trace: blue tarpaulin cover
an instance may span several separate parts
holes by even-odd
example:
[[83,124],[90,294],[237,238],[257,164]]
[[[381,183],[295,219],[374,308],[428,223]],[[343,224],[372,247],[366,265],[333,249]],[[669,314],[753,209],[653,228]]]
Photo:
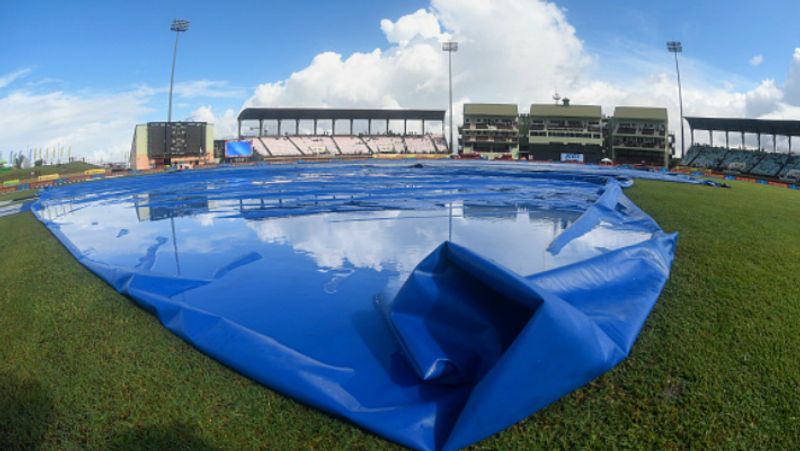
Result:
[[626,357],[669,276],[676,240],[623,195],[634,177],[702,184],[689,177],[662,173],[577,166],[438,162],[437,163],[303,164],[214,169],[96,181],[44,190],[32,210],[81,263],[157,317],[167,328],[213,358],[279,392],[349,420],[392,441],[418,449],[457,449],[503,430],[609,370]]

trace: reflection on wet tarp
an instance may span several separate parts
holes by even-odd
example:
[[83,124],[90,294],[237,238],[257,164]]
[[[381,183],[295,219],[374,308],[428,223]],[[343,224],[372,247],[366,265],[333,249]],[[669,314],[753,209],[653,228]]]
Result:
[[[498,353],[468,377],[434,382],[419,377],[414,358],[403,345],[403,327],[389,325],[375,300],[391,310],[391,299],[415,280],[427,280],[420,262],[437,262],[444,275],[466,261],[503,275],[510,283],[535,284],[566,297],[570,284],[545,276],[559,270],[569,274],[604,257],[617,274],[639,273],[637,292],[647,299],[626,301],[646,308],[654,303],[668,273],[674,237],[665,235],[651,219],[639,211],[616,187],[631,180],[605,173],[537,172],[525,166],[438,163],[420,166],[397,164],[301,164],[194,171],[70,185],[44,191],[34,212],[80,261],[113,286],[157,314],[164,325],[216,359],[281,392],[348,419],[403,445],[426,449],[461,446],[509,425],[520,418],[486,419],[488,429],[467,427],[478,435],[461,435],[455,426],[473,393]],[[503,347],[538,316],[528,311],[529,317],[510,314],[518,322],[501,336]],[[415,323],[414,328],[437,323],[459,327],[459,312],[448,311],[447,318]],[[476,321],[468,336],[490,333],[481,324],[495,326],[502,316],[490,321]],[[575,290],[604,291],[591,285],[605,280],[598,274]],[[529,414],[542,405],[532,402],[514,411]],[[463,248],[477,256],[462,260],[452,250]],[[611,292],[626,293],[628,280],[622,278]],[[471,270],[454,269],[452,274],[482,274]],[[412,298],[424,303],[433,290]],[[647,265],[648,255],[658,256],[658,265]],[[593,271],[603,272],[603,264],[593,263]],[[528,380],[539,380],[543,374],[530,374]],[[474,294],[489,292],[477,285]],[[442,280],[443,289],[453,281]]]

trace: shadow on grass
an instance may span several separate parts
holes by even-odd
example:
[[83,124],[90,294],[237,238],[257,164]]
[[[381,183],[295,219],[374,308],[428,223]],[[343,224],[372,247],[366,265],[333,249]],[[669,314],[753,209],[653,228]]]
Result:
[[216,449],[197,436],[195,428],[182,423],[177,422],[164,426],[152,426],[128,428],[115,434],[106,448],[112,450],[182,450],[203,451]]
[[43,440],[48,429],[54,418],[54,405],[50,392],[37,380],[33,379],[23,380],[14,375],[6,373],[0,373],[0,449],[6,450],[27,449],[36,448]]

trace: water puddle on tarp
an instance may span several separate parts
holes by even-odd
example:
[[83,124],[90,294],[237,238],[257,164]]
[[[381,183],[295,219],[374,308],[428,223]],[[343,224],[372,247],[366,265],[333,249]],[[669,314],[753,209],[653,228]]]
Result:
[[[248,284],[256,283],[268,292],[282,286],[287,279],[303,280],[307,288],[326,293],[324,299],[333,302],[370,302],[373,294],[401,283],[420,261],[445,240],[461,244],[523,275],[532,274],[588,258],[606,251],[649,239],[653,234],[618,230],[602,226],[573,242],[556,256],[546,251],[549,243],[581,215],[575,212],[452,203],[435,210],[324,213],[253,220],[229,216],[232,206],[252,212],[261,203],[255,198],[231,203],[192,199],[193,209],[139,206],[135,199],[110,203],[98,201],[70,209],[68,204],[47,205],[41,212],[43,217],[53,219],[76,248],[89,259],[135,270],[193,279],[215,279],[242,260],[260,275]],[[315,303],[319,300],[297,297],[295,303]]]

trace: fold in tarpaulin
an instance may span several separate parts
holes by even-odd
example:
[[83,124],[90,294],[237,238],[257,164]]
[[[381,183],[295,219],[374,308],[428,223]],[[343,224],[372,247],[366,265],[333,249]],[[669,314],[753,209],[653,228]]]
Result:
[[72,185],[45,191],[33,211],[82,264],[155,315],[170,330],[215,359],[277,391],[351,421],[390,440],[417,449],[454,449],[474,443],[514,424],[609,370],[627,356],[669,275],[676,241],[626,197],[621,188],[632,183],[627,175],[557,171],[494,165],[441,163],[417,168],[399,164],[357,165],[310,165],[210,170]]

